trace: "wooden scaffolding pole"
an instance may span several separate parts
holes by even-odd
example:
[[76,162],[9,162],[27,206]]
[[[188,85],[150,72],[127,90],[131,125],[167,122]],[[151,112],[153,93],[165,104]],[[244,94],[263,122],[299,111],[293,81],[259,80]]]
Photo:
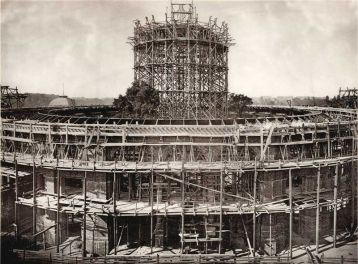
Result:
[[15,196],[14,213],[15,231],[15,235],[17,239],[18,236],[18,203],[17,205],[18,199],[18,169],[16,155],[14,159],[15,173]]
[[116,202],[116,198],[117,200],[116,193],[117,189],[116,172],[116,161],[115,163],[115,168],[113,174],[113,191],[112,195],[113,203],[113,237],[114,255],[118,254],[117,253],[117,219]]
[[290,168],[289,173],[289,200],[290,210],[289,227],[289,258],[292,259],[292,236],[293,218],[293,198],[292,181],[292,172]]
[[60,171],[57,166],[56,171],[57,169],[57,177],[56,181],[57,191],[57,203],[56,226],[56,252],[59,253],[60,239],[60,222],[59,224],[60,216],[60,179]]
[[338,178],[339,166],[338,162],[335,169],[334,186],[334,206],[333,229],[333,247],[336,248],[336,238],[337,214],[337,192]]
[[316,254],[319,254],[319,229],[320,205],[320,166],[319,164],[317,175],[317,195],[316,206],[317,204],[316,211]]
[[[351,215],[352,221],[351,219],[352,226],[354,226],[356,213],[355,210],[356,192],[357,192],[356,185],[356,180],[354,175],[357,175],[358,173],[358,164],[357,165],[356,171],[354,171],[354,160],[352,160],[351,167],[351,176],[352,200],[351,205],[352,203],[351,210]],[[358,156],[358,152],[357,150],[357,154]],[[358,160],[357,162],[358,163]]]
[[255,157],[255,162],[254,179],[254,200],[252,218],[252,247],[253,257],[255,257],[256,239],[256,191],[257,173],[257,168],[256,159]]
[[254,184],[253,189],[254,187],[253,202],[253,257],[255,257],[256,238],[256,193],[257,175],[257,168],[256,157],[255,160],[254,177]]
[[185,174],[182,167],[181,176],[182,176],[181,191],[181,205],[182,209],[181,214],[181,253],[183,253],[184,249],[184,214],[184,209],[185,189]]
[[270,247],[270,256],[272,256],[272,215],[270,212],[269,217],[269,231]]
[[[150,217],[150,241],[151,253],[153,253],[153,191],[154,179],[154,175],[153,166],[151,172],[150,187],[150,204],[151,208]],[[151,164],[153,165],[153,163]]]
[[220,210],[219,227],[219,254],[221,254],[222,238],[222,229],[223,211],[223,207],[222,209],[223,201],[223,166],[221,162],[220,179]]
[[[35,165],[35,161],[33,161],[33,169],[32,173],[33,179],[33,212],[32,211],[33,220],[32,218],[33,224],[33,229],[32,227],[33,235],[37,234],[36,233],[36,178]],[[36,238],[34,235],[34,244],[36,248]]]
[[83,213],[83,234],[82,251],[82,256],[85,257],[86,257],[86,223],[87,199],[87,173],[88,172],[84,171],[83,184],[83,194],[84,198]]

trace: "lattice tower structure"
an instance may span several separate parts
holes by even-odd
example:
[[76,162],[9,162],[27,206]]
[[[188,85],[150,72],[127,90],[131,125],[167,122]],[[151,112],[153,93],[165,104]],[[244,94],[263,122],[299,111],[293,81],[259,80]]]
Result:
[[340,88],[339,91],[339,98],[341,101],[342,107],[346,108],[350,108],[357,109],[358,107],[358,89],[354,87],[355,88],[348,88],[348,87],[345,89]]
[[8,86],[1,86],[1,108],[20,108],[23,106],[24,102],[28,95],[27,94],[23,94],[18,92],[18,88],[11,88]]
[[192,4],[185,4],[171,3],[171,17],[166,16],[165,22],[156,22],[153,16],[151,20],[147,18],[143,26],[139,20],[135,21],[134,34],[130,39],[134,52],[134,77],[135,81],[147,83],[160,92],[160,101],[159,116],[163,118],[222,118],[227,115],[228,75],[228,54],[229,48],[233,43],[229,33],[227,23],[217,24],[217,19],[210,18],[208,22],[204,23],[198,21],[198,17]]

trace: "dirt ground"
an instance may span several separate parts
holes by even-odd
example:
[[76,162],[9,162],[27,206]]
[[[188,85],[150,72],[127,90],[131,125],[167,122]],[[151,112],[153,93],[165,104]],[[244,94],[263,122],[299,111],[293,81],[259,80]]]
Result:
[[[332,244],[324,245],[320,245],[320,248],[318,256],[324,261],[325,258],[341,258],[342,255],[344,259],[354,259],[358,262],[357,252],[358,250],[358,240],[351,242],[345,242],[337,243],[337,247],[333,248]],[[303,247],[301,248],[295,248],[293,251],[293,263],[309,263],[305,249]],[[310,245],[310,249],[312,253],[315,253],[315,245]]]

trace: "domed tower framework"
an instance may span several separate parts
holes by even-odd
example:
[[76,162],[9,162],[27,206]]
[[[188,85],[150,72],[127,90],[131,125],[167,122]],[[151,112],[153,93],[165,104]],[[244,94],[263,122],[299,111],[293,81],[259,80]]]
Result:
[[160,92],[160,103],[159,116],[165,118],[214,118],[225,117],[227,110],[228,78],[228,54],[229,48],[233,43],[228,31],[228,25],[224,22],[218,26],[217,20],[210,17],[207,23],[199,22],[193,4],[171,3],[171,17],[166,16],[165,22],[156,22],[153,16],[151,20],[147,18],[143,26],[139,20],[135,21],[134,37],[130,38],[134,51],[134,79],[139,82],[145,82]]

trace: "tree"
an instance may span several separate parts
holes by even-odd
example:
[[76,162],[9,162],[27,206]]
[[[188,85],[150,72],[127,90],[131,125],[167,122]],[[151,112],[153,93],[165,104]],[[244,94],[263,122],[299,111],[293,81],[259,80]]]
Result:
[[113,101],[113,105],[118,108],[122,111],[122,116],[141,118],[154,118],[156,115],[160,100],[159,96],[159,92],[146,83],[136,81],[132,83],[132,86],[127,89],[125,96],[119,95],[119,97]]
[[232,112],[240,116],[241,116],[243,112],[247,110],[248,106],[253,104],[252,98],[242,94],[231,94],[229,98],[228,104],[228,108],[229,112]]

